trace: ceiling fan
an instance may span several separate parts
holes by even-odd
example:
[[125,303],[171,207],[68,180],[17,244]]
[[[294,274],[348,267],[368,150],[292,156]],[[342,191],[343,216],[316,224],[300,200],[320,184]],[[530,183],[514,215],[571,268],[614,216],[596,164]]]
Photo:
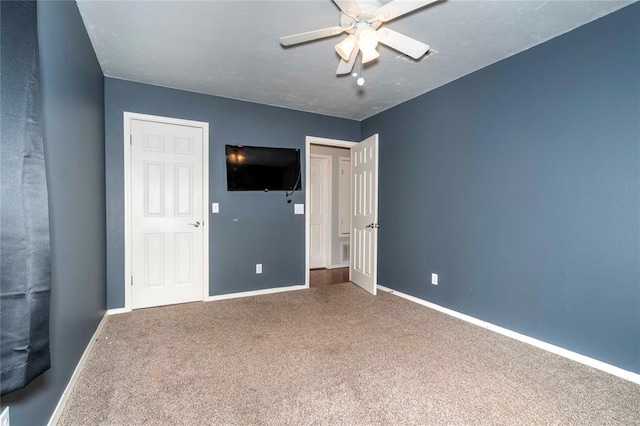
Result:
[[340,9],[340,25],[283,37],[279,41],[284,47],[338,35],[344,32],[350,34],[334,47],[341,59],[335,74],[341,75],[351,73],[359,53],[362,52],[362,64],[369,63],[380,56],[375,47],[380,43],[415,59],[419,59],[429,51],[429,45],[387,28],[379,28],[385,23],[418,9],[426,6],[439,0],[395,0],[383,5],[377,0],[332,0]]

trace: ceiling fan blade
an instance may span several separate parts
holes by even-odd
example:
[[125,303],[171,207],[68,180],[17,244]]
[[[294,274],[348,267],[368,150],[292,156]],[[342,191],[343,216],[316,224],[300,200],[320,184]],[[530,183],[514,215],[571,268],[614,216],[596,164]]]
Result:
[[439,0],[395,0],[378,8],[376,12],[376,18],[383,22],[386,22],[433,3]]
[[355,0],[333,0],[335,4],[339,7],[344,14],[351,17],[356,17],[360,15],[360,9],[358,5]]
[[428,45],[412,38],[392,30],[385,28],[377,30],[379,42],[384,44],[391,48],[409,56],[416,60],[419,59],[427,53],[429,49]]
[[356,46],[353,50],[349,59],[349,61],[344,61],[341,57],[341,59],[336,72],[337,75],[342,75],[351,73],[355,62],[359,52],[359,50]]
[[307,42],[328,37],[331,37],[342,33],[346,29],[340,26],[331,27],[297,34],[283,37],[281,37],[280,41],[281,45],[285,46],[289,46],[293,45]]

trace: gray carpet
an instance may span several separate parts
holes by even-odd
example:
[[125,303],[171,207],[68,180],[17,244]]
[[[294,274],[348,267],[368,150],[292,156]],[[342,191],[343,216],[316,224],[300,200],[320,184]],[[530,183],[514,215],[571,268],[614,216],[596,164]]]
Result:
[[62,414],[59,425],[177,425],[420,424],[563,425],[640,424],[640,386],[483,329],[386,293],[373,297],[351,284],[341,284],[305,290],[248,298],[147,309],[109,317]]

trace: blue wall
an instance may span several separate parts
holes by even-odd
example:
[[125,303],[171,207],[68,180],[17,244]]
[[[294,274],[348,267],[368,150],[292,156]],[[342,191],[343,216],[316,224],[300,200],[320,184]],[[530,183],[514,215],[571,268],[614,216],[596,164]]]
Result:
[[[235,144],[299,148],[304,153],[305,137],[309,135],[356,141],[360,138],[360,122],[307,113],[269,106],[108,78],[105,82],[105,105],[107,192],[107,308],[119,308],[124,306],[124,251],[123,111],[209,122],[210,128],[209,152],[210,160],[210,201],[220,203],[220,213],[208,216],[210,243],[210,295],[238,292],[292,285],[304,284],[304,215],[293,215],[294,203],[304,203],[304,191],[298,191],[293,195],[293,204],[286,204],[284,192],[226,192],[225,144]],[[255,274],[255,263],[263,263],[263,275]]]
[[[25,388],[2,397],[2,405],[10,405],[11,425],[41,425],[47,423],[82,354],[104,313],[106,268],[105,257],[104,103],[103,76],[75,3],[76,2],[38,2],[37,11],[41,67],[45,154],[47,170],[52,257],[52,283],[50,321],[51,369],[39,377]],[[2,51],[3,56],[11,53]]]
[[[363,137],[380,132],[380,191],[379,280],[381,284],[637,373],[640,367],[640,4],[635,4],[564,35],[467,76],[362,122]],[[440,286],[430,286],[430,272],[440,273]]]

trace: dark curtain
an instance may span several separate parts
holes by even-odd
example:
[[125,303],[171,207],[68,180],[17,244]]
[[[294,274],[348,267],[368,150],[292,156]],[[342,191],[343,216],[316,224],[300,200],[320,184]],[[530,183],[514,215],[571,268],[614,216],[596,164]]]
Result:
[[1,85],[0,218],[0,385],[2,394],[21,388],[50,367],[49,342],[49,305],[51,282],[48,207],[41,121],[40,86],[36,16],[36,2],[22,1],[1,1],[1,68],[0,81]]

